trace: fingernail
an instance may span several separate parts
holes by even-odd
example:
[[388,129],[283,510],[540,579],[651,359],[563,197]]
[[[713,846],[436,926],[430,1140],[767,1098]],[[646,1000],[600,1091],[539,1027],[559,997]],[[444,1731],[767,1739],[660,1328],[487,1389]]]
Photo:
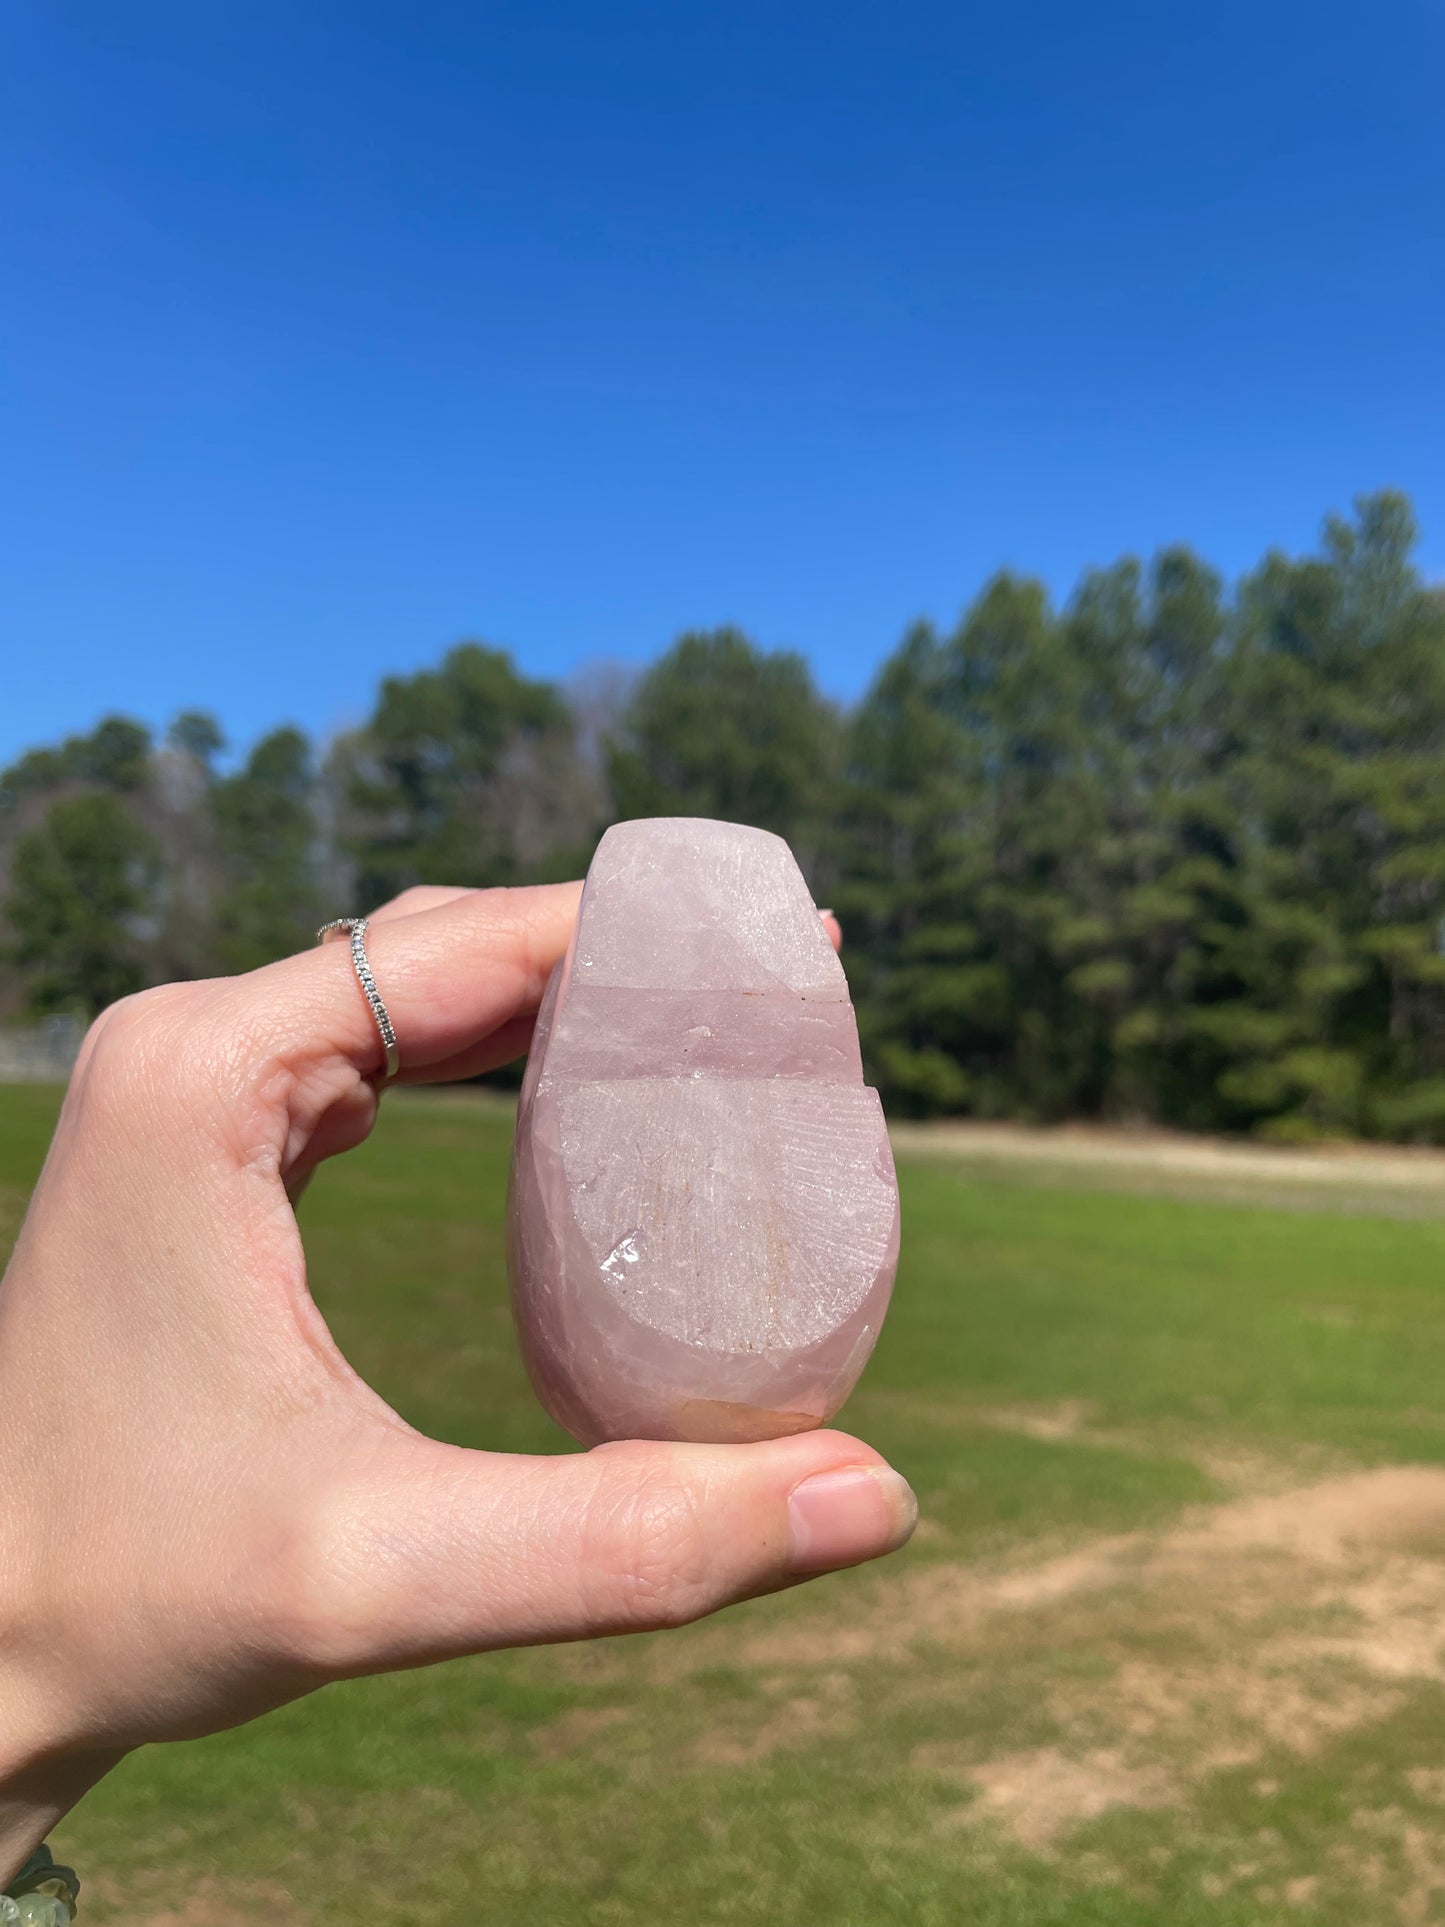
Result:
[[812,1476],[793,1490],[789,1502],[791,1542],[788,1568],[795,1573],[821,1572],[858,1563],[896,1549],[910,1537],[917,1520],[917,1501],[907,1482],[888,1466],[857,1467]]

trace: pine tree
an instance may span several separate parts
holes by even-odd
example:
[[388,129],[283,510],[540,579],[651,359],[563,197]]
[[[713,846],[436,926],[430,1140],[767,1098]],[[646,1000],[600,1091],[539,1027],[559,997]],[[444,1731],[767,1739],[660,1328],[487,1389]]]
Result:
[[469,643],[453,648],[436,670],[384,681],[372,716],[362,730],[336,746],[329,775],[341,802],[341,834],[355,862],[355,902],[372,906],[414,883],[433,882],[475,887],[540,880],[585,858],[595,834],[599,801],[577,754],[571,714],[554,685],[522,677],[504,652]]
[[13,852],[5,913],[12,938],[9,955],[21,974],[27,1005],[33,1014],[70,1013],[89,1018],[117,998],[142,987],[145,976],[140,924],[154,876],[155,846],[120,797],[101,791],[65,797],[51,805],[38,824],[19,838]]
[[657,815],[698,815],[750,823],[786,837],[815,884],[822,884],[823,830],[838,770],[841,731],[835,711],[817,692],[805,661],[794,653],[762,651],[735,628],[685,634],[641,679],[606,749],[606,767],[616,816],[625,819]]
[[242,769],[217,783],[210,799],[220,861],[220,892],[216,908],[216,963],[227,972],[246,971],[312,943],[321,915],[317,877],[316,777],[309,740],[295,727],[281,727],[257,742]]

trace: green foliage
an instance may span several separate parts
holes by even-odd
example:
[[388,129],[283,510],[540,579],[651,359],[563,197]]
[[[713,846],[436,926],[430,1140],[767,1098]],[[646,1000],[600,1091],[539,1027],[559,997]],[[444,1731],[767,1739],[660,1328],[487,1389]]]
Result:
[[[1413,529],[1405,502],[1389,494],[1361,502],[1355,522],[1329,522],[1322,555],[1295,562],[1271,555],[1227,606],[1218,579],[1185,550],[1166,551],[1146,574],[1131,561],[1086,577],[1067,610],[1053,614],[1037,585],[1000,576],[947,638],[921,627],[906,637],[852,720],[839,861],[839,904],[859,951],[868,1061],[892,1103],[911,1110],[969,1109],[1044,1118],[1093,1113],[1295,1138],[1394,1128],[1437,1135],[1445,1120],[1427,1093],[1445,1069],[1445,609],[1410,566]],[[940,1054],[960,1072],[953,1082],[923,1072]]]
[[972,1109],[1040,1116],[1151,1108],[1161,1048],[1174,1020],[1172,973],[1218,863],[1194,819],[1205,805],[1212,665],[1222,622],[1218,582],[1185,552],[1160,557],[1145,588],[1135,563],[1087,577],[1068,612],[1056,616],[1036,583],[999,576],[948,638],[922,626],[908,634],[852,721],[848,804],[842,822],[840,909],[865,954],[868,1054],[887,1090],[913,1108],[938,1108],[913,1080],[899,1086],[898,1065],[940,1051],[965,1074]]
[[573,725],[567,706],[554,686],[522,677],[506,653],[468,642],[451,650],[437,670],[384,681],[372,718],[340,751],[341,788],[351,811],[348,841],[356,861],[358,902],[373,904],[419,882],[482,886],[537,880],[535,869],[556,845],[587,848],[592,823],[564,820],[575,751]]
[[145,779],[151,746],[150,734],[144,726],[119,716],[106,717],[91,734],[70,736],[59,747],[32,750],[0,774],[0,790],[13,797],[75,783],[96,784],[128,793],[139,789]]
[[148,873],[155,852],[151,841],[121,801],[110,794],[96,793],[65,798],[53,804],[38,825],[20,838],[13,852],[6,914],[13,936],[12,957],[26,975],[29,1007],[36,1014],[67,1012],[93,1016],[115,999],[139,988],[145,979],[135,923],[146,905]]
[[[120,797],[160,854],[153,880],[111,934],[142,981],[249,967],[305,942],[323,913],[372,906],[412,884],[501,885],[578,874],[607,821],[652,814],[703,814],[756,823],[788,838],[820,898],[840,910],[867,1067],[895,1111],[1050,1119],[1083,1115],[1297,1139],[1363,1133],[1445,1141],[1445,597],[1419,578],[1409,504],[1387,492],[1326,523],[1318,554],[1267,557],[1233,592],[1187,548],[1088,572],[1063,609],[1034,580],[1001,573],[950,630],[914,625],[846,719],[820,695],[799,655],[762,651],[735,628],[685,633],[618,701],[524,677],[503,651],[466,642],[430,670],[384,682],[369,720],[318,763],[298,731],[277,730],[225,775],[220,726],[202,711],[178,714],[161,749],[123,717],[22,758],[0,777],[0,876],[54,803],[86,794]],[[67,973],[30,949],[7,1001],[50,1008]]]
[[181,712],[174,718],[167,731],[167,741],[170,746],[209,770],[215,758],[225,748],[225,739],[217,720],[206,711],[188,710]]
[[776,832],[791,841],[805,867],[813,871],[838,765],[839,725],[835,711],[818,695],[804,659],[794,653],[764,653],[735,628],[686,633],[641,679],[616,733],[607,744],[607,769],[615,815],[622,819],[661,815],[693,815],[745,821]]
[[227,971],[244,971],[306,946],[321,920],[316,868],[318,834],[315,777],[309,742],[298,729],[283,726],[258,742],[242,770],[216,784],[211,805],[221,859],[223,891],[216,909],[218,962]]
[[1214,1079],[1222,1122],[1251,1124],[1271,1135],[1299,1136],[1368,1130],[1390,1115],[1395,1092],[1443,1071],[1440,940],[1445,874],[1434,859],[1445,833],[1445,608],[1426,591],[1408,558],[1415,534],[1403,499],[1386,494],[1360,503],[1356,523],[1329,522],[1322,555],[1295,562],[1271,555],[1240,589],[1229,658],[1231,754],[1226,779],[1240,847],[1232,917],[1210,933],[1212,979],[1225,987],[1238,1017]]

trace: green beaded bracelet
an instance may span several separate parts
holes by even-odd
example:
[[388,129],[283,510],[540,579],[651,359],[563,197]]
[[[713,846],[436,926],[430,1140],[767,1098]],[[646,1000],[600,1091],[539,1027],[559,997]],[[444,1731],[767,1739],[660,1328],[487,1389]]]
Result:
[[47,1847],[41,1846],[0,1896],[0,1927],[69,1927],[77,1910],[79,1879],[73,1871],[56,1863]]

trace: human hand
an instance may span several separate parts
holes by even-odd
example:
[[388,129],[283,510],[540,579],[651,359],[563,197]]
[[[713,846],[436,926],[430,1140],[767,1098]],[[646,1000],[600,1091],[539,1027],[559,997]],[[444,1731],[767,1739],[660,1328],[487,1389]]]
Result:
[[[238,978],[149,990],[106,1011],[88,1036],[0,1298],[0,1885],[79,1795],[131,1747],[232,1726],[331,1680],[511,1645],[679,1625],[736,1600],[890,1551],[912,1530],[912,1494],[869,1447],[830,1431],[740,1447],[629,1443],[553,1458],[472,1452],[426,1439],[403,1422],[345,1363],[310,1297],[293,1200],[319,1161],[360,1143],[375,1122],[380,1046],[345,945],[333,943]],[[412,890],[373,917],[367,947],[399,1039],[406,1082],[466,1078],[518,1055],[575,916],[578,885],[511,891]]]

